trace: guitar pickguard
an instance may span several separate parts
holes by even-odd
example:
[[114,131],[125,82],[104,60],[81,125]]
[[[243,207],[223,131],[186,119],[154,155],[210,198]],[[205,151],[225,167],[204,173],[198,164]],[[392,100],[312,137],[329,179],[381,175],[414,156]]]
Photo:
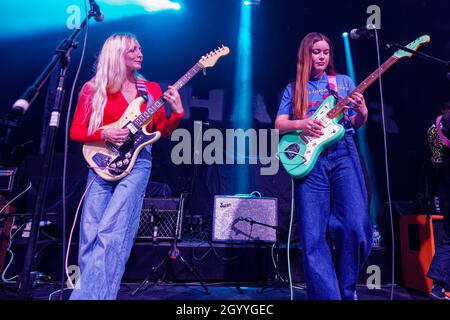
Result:
[[312,156],[315,154],[318,147],[322,146],[326,147],[327,146],[326,142],[331,140],[339,131],[339,126],[331,122],[322,129],[323,135],[317,138],[313,137],[309,137],[307,143],[305,143],[306,147],[304,154],[305,165],[311,161]]
[[117,149],[117,155],[109,164],[107,169],[109,173],[113,176],[117,176],[128,170],[131,164],[131,160],[138,151],[140,146],[151,140],[155,138],[156,134],[154,133],[147,135],[142,132],[140,129],[135,135],[130,134],[127,142]]

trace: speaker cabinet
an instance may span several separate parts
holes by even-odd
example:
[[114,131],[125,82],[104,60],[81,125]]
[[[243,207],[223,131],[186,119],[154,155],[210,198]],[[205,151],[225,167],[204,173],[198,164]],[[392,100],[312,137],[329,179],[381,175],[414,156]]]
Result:
[[235,242],[233,241],[246,242],[276,242],[277,238],[276,230],[274,228],[278,227],[278,205],[277,198],[250,197],[228,196],[215,196],[213,216],[213,221],[212,240],[216,241]]
[[184,197],[180,198],[145,198],[142,206],[140,222],[137,238],[140,239],[150,239],[154,241],[161,240],[166,240],[181,239],[181,235],[183,214]]
[[427,273],[434,255],[436,246],[441,240],[443,224],[443,216],[434,215],[430,216],[426,215],[404,215],[400,217],[400,237],[403,278],[405,285],[410,288],[427,293],[431,293],[432,283],[432,279],[427,277]]

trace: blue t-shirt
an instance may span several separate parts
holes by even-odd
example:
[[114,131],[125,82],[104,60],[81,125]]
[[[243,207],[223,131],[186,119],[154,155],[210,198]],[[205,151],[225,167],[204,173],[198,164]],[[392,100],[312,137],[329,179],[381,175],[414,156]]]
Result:
[[[330,95],[328,77],[326,73],[319,79],[311,79],[308,84],[308,101],[309,107],[306,114],[306,118],[312,116],[325,98]],[[295,82],[288,84],[283,93],[279,108],[277,115],[293,115],[293,102],[295,87]],[[352,79],[345,75],[336,75],[337,89],[339,97],[344,98],[354,90],[355,86]],[[340,122],[346,129],[347,133],[355,133],[349,118],[357,113],[353,110],[347,108],[344,112],[344,117]],[[296,119],[295,115],[293,119]]]

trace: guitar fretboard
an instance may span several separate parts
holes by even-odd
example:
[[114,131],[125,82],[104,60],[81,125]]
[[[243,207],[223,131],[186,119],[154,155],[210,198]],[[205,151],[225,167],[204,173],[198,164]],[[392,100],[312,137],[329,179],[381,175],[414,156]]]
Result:
[[[133,125],[137,128],[143,127],[153,116],[166,102],[162,96],[158,99],[149,107],[143,112],[133,121]],[[175,89],[179,90],[197,74],[203,67],[198,63],[193,67],[180,78],[173,86]]]
[[396,63],[400,59],[392,55],[390,58],[381,65],[379,69],[376,70],[355,88],[348,96],[343,99],[333,107],[333,109],[328,112],[327,116],[331,119],[336,117],[345,109],[343,108],[351,103],[349,97],[353,94],[357,92],[362,93],[372,84],[378,79],[381,71],[381,75],[385,72]]

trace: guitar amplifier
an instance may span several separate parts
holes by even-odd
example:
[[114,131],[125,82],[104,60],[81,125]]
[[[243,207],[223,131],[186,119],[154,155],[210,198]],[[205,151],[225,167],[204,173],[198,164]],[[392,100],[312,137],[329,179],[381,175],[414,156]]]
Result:
[[137,236],[138,239],[149,239],[153,241],[166,240],[181,239],[182,229],[183,211],[184,197],[179,198],[144,198],[141,214],[140,223]]
[[212,237],[213,241],[236,242],[269,242],[274,243],[277,239],[276,229],[278,226],[278,205],[277,198],[257,197],[225,196],[215,196],[214,204]]
[[403,279],[406,287],[430,294],[432,288],[433,280],[427,276],[427,273],[435,253],[436,246],[442,241],[444,234],[443,216],[435,215],[402,215],[399,222],[400,236],[401,257],[403,272]]

